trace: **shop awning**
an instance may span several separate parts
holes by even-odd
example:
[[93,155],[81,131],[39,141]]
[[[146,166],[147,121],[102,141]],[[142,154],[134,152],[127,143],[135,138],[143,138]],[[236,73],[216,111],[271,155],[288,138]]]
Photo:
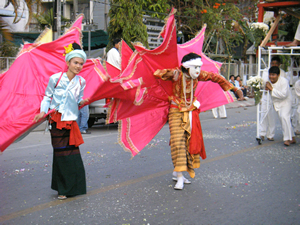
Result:
[[[96,31],[91,31],[91,50],[102,48],[107,46],[109,39],[108,35],[107,34],[104,30],[94,30]],[[13,38],[12,42],[18,46],[22,45],[23,44],[23,40],[26,42],[32,43],[37,39],[40,34],[39,32],[12,32],[12,36]],[[82,31],[83,35],[83,40],[82,38],[84,49],[84,50],[88,50],[88,38],[89,36],[88,31]]]

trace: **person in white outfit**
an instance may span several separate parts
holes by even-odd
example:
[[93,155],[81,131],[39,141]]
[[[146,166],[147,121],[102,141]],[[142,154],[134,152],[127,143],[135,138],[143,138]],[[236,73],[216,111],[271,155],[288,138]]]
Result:
[[[225,105],[223,105],[212,109],[212,111],[214,118],[218,119],[216,118],[220,117],[222,119],[226,119],[227,117],[226,109]],[[221,76],[225,78],[224,76],[220,74]]]
[[121,70],[121,57],[119,52],[120,42],[122,40],[118,39],[114,39],[113,41],[113,45],[114,47],[109,50],[107,54],[107,59],[106,61],[112,65],[120,70]]
[[279,68],[280,70],[280,76],[281,76],[289,80],[290,79],[288,75],[288,73],[287,73],[282,69],[280,68],[281,64],[281,59],[277,56],[273,56],[275,57],[272,57],[270,65],[271,67],[275,66]]
[[300,45],[300,20],[295,34],[293,42],[289,43],[291,44],[286,45],[287,47],[291,47]]
[[[275,112],[272,100],[270,93],[267,92],[263,92],[261,102],[261,109],[262,113],[261,113],[260,134],[262,140],[264,140],[266,136],[269,141],[274,141],[276,122],[276,112]],[[271,67],[275,66],[279,68],[280,68],[281,62],[280,57],[276,56],[272,58],[270,63]],[[265,86],[267,81],[269,81],[269,74],[268,69],[263,70],[262,78]],[[286,78],[287,78],[287,74],[284,70],[280,69],[280,76]]]
[[213,108],[212,111],[214,118],[216,118],[220,117],[222,119],[226,119],[227,117],[226,109],[225,105],[223,105],[216,108]]
[[295,133],[295,134],[299,135],[300,133],[300,80],[297,80],[294,85],[294,89],[297,100],[297,105],[296,109],[294,113],[295,114],[294,117],[295,117],[294,121],[295,123],[293,127],[294,127]]
[[291,116],[292,98],[288,80],[280,75],[280,68],[274,66],[269,69],[269,81],[267,81],[265,89],[270,91],[275,111],[277,112],[282,126],[283,134],[284,145],[288,146],[292,144],[296,143],[290,117]]
[[[266,136],[269,141],[274,141],[275,132],[276,124],[276,112],[275,112],[270,92],[266,91],[262,93],[261,104],[261,115],[259,127],[260,129],[260,135],[263,142]],[[262,75],[263,82],[265,87],[266,84],[269,80],[269,75],[267,69],[265,69]]]

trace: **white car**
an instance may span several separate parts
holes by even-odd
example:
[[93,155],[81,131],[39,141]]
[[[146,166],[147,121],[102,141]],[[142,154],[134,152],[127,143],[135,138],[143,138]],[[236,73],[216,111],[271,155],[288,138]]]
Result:
[[97,122],[100,119],[106,119],[107,114],[108,110],[109,109],[105,106],[110,102],[111,99],[102,99],[97,101],[96,101],[90,104],[89,107],[89,114],[88,127],[92,127],[96,121]]

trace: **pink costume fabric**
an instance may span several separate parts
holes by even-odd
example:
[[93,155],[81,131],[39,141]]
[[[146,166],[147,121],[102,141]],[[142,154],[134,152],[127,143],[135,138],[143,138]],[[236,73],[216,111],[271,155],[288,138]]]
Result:
[[[167,121],[170,104],[169,97],[173,94],[171,81],[165,81],[157,79],[153,76],[154,72],[158,69],[171,69],[180,67],[182,57],[187,53],[194,52],[201,55],[203,63],[201,70],[218,73],[221,63],[211,60],[202,53],[202,49],[204,38],[205,26],[195,38],[188,42],[180,45],[177,44],[176,31],[176,23],[174,17],[175,10],[173,8],[161,33],[164,40],[162,44],[154,50],[150,50],[138,45],[134,45],[136,50],[131,56],[126,67],[117,77],[124,80],[142,76],[143,82],[142,86],[137,89],[135,101],[127,100],[115,99],[110,106],[110,116],[107,122],[114,122],[119,121],[119,142],[125,150],[131,152],[133,157],[139,153],[153,138],[157,134]],[[209,81],[207,82],[199,82],[195,95],[201,104],[200,111],[205,111],[234,101],[230,93],[224,92],[218,84]],[[123,61],[123,55],[127,55],[127,59],[130,52],[122,53],[122,63]]]
[[[37,124],[33,122],[34,115],[39,113],[40,103],[45,93],[45,90],[50,76],[58,72],[67,71],[67,67],[64,55],[65,50],[64,47],[74,42],[81,43],[81,32],[82,16],[80,16],[69,30],[57,40],[47,43],[42,43],[25,44],[19,53],[16,59],[9,70],[0,75],[0,98],[1,102],[0,113],[0,151],[2,152],[12,143],[35,127]],[[110,82],[110,78],[98,59],[88,59],[79,75],[81,75],[86,81],[86,86],[84,94],[84,99],[89,98],[91,102],[101,99],[111,97],[115,97],[119,99],[135,99],[136,87],[141,85],[143,79],[132,79],[129,84],[125,81],[120,86],[120,82]]]

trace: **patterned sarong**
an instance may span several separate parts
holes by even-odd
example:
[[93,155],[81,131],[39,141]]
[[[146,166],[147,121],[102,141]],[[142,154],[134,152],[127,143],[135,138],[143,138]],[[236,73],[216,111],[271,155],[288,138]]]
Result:
[[69,145],[70,131],[69,129],[61,128],[63,129],[58,129],[55,122],[52,123],[51,136],[52,144],[54,152],[53,155],[52,180],[51,189],[58,191],[59,195],[73,196],[77,195],[86,194],[86,186],[85,171],[82,159],[80,153],[79,148],[74,145]]
[[172,160],[174,167],[174,171],[179,172],[187,171],[193,179],[195,175],[194,168],[200,168],[200,154],[192,155],[189,152],[189,143],[191,134],[191,130],[189,118],[189,112],[180,112],[178,108],[170,108],[169,115],[170,142],[171,148],[171,152]]

